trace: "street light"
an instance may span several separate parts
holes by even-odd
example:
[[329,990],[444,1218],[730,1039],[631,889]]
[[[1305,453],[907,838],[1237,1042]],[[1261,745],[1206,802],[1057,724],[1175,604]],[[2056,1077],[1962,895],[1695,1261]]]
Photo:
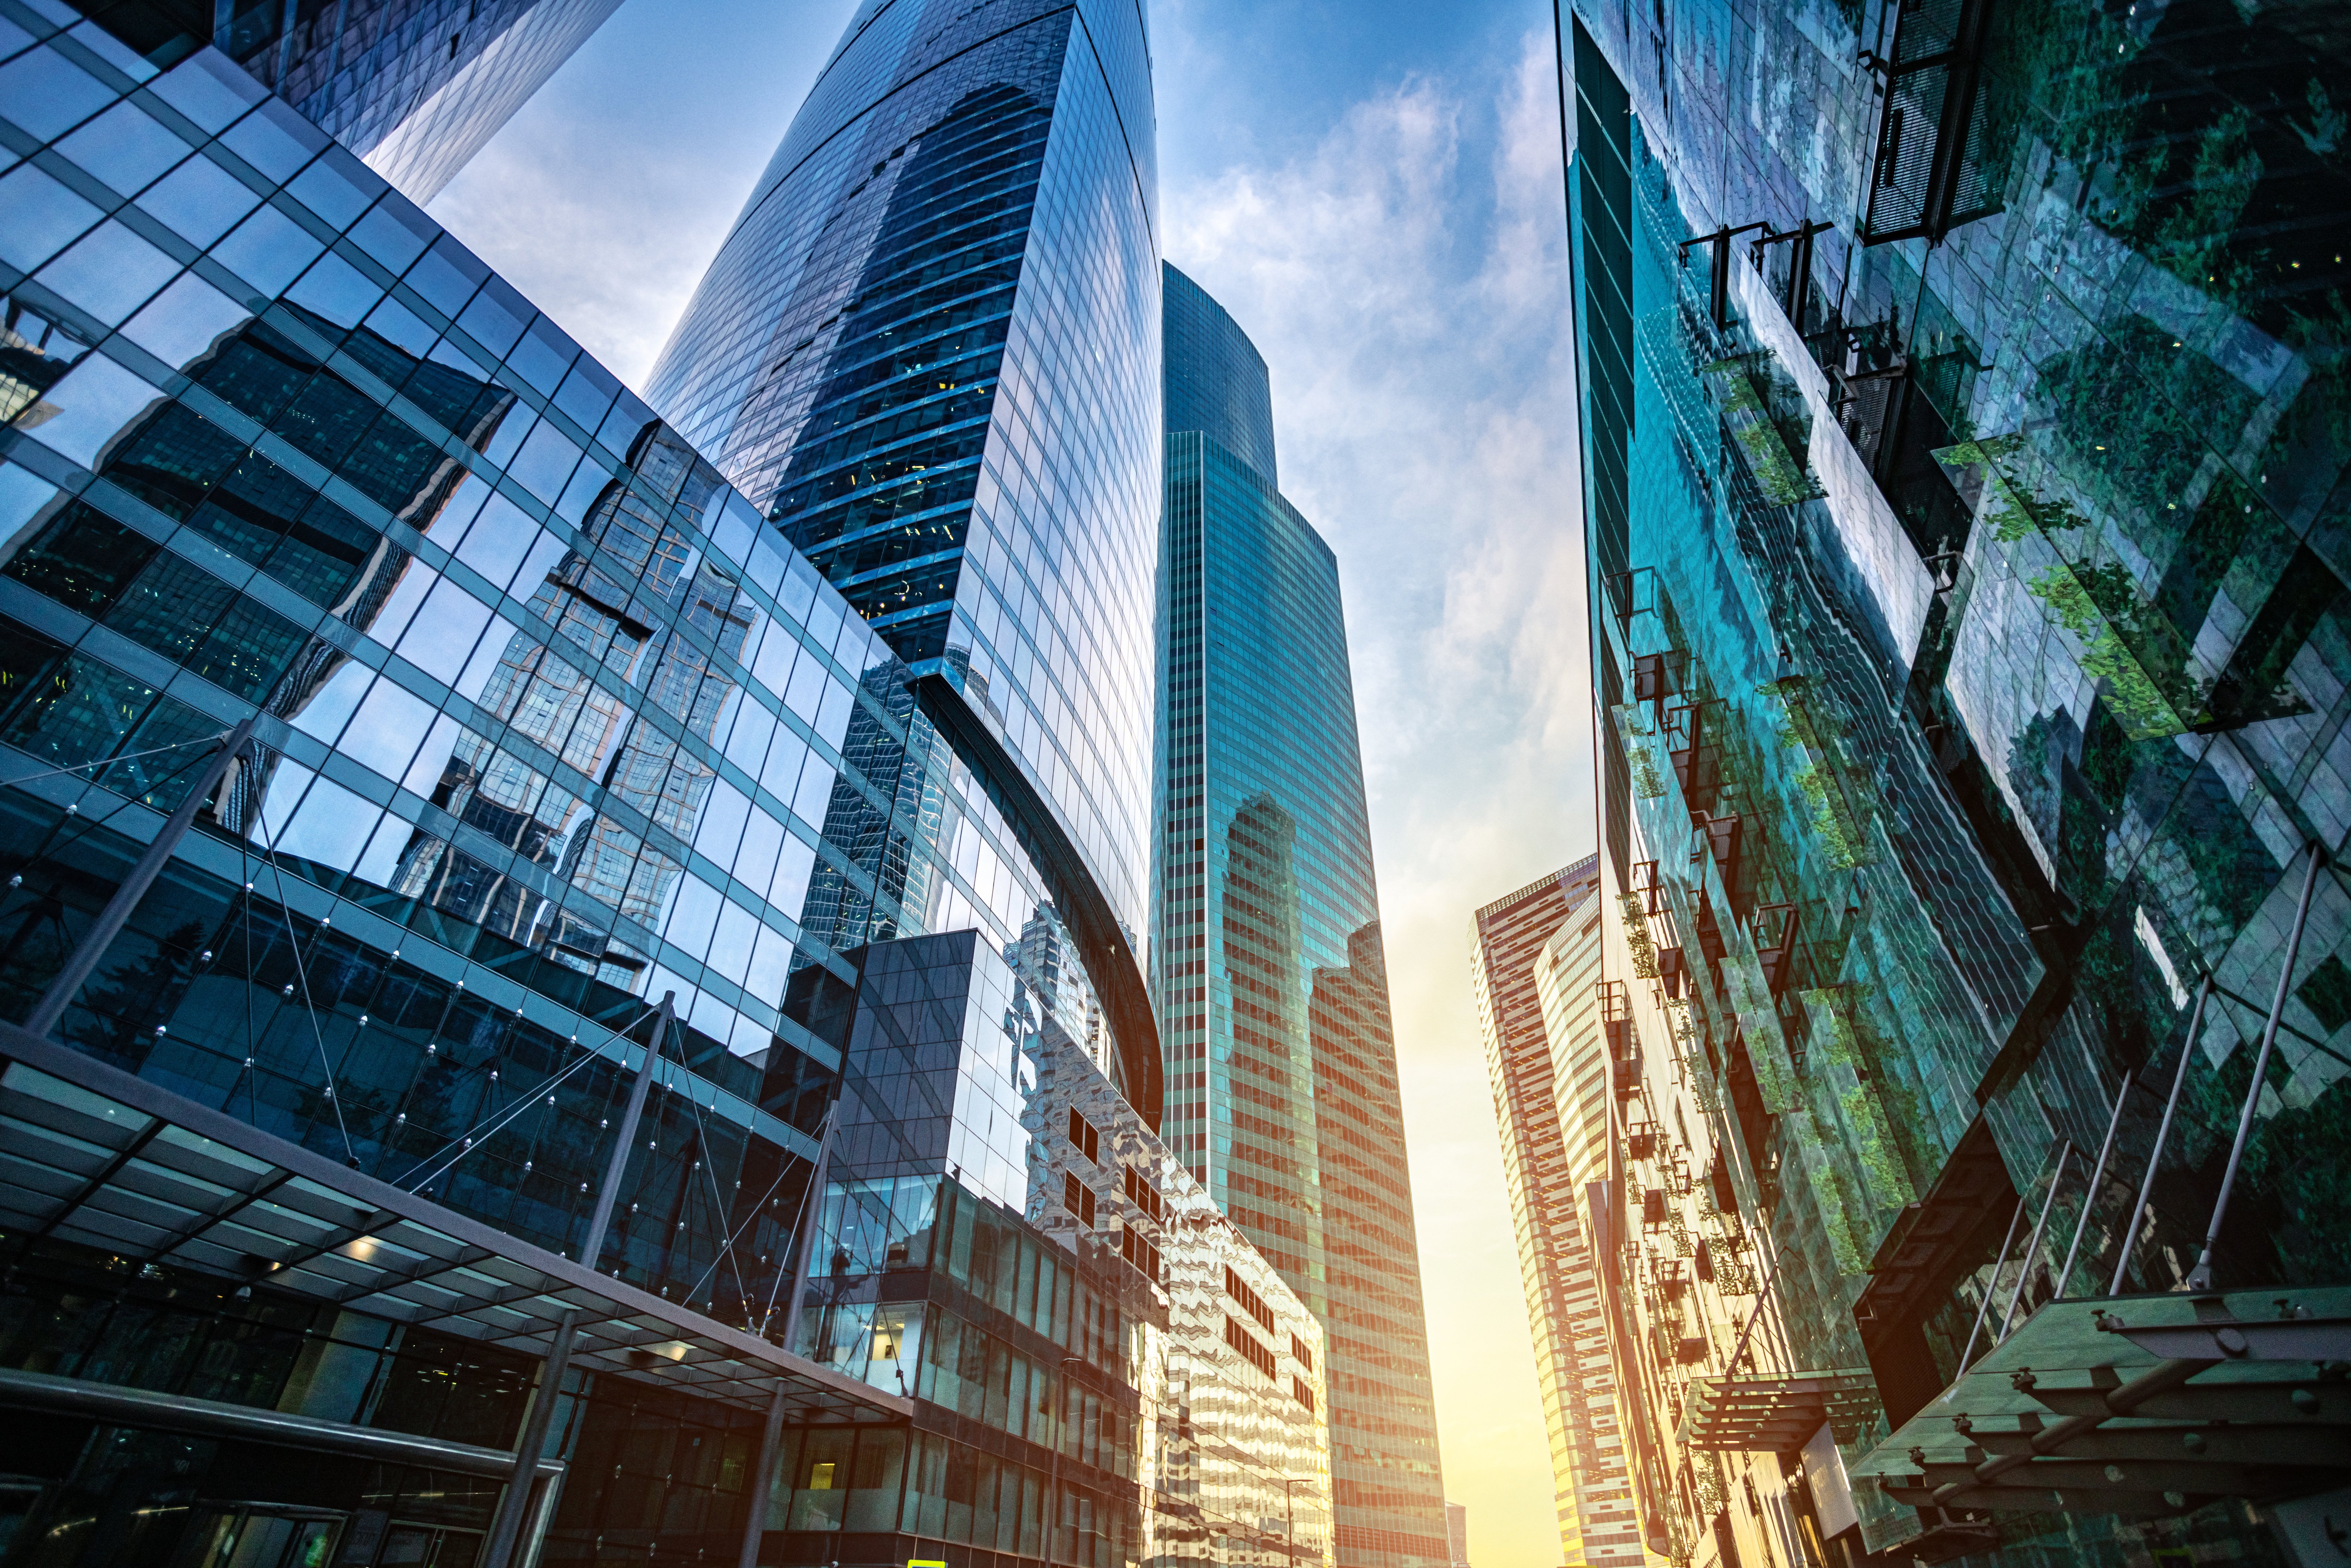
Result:
[[[1054,1439],[1050,1451],[1048,1490],[1046,1497],[1047,1518],[1043,1545],[1043,1562],[1050,1568],[1059,1525],[1058,1469],[1061,1442],[1061,1427],[1068,1406],[1066,1374],[1062,1396],[1057,1403]],[[1061,1367],[1088,1364],[1082,1357],[1062,1356],[1057,1364]]]
[[1314,1476],[1299,1477],[1277,1477],[1285,1490],[1285,1554],[1287,1559],[1294,1564],[1296,1551],[1292,1490],[1296,1484],[1313,1482],[1321,1478]]

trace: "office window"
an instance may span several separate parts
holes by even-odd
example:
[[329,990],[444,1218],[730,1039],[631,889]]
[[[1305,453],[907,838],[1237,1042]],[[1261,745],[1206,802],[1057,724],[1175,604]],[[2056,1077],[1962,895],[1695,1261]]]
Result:
[[1124,1171],[1125,1197],[1153,1220],[1158,1221],[1164,1218],[1162,1196],[1139,1168],[1130,1166]]
[[1227,1343],[1247,1361],[1270,1378],[1276,1376],[1276,1360],[1273,1353],[1262,1344],[1237,1321],[1227,1315],[1225,1319],[1225,1336]]

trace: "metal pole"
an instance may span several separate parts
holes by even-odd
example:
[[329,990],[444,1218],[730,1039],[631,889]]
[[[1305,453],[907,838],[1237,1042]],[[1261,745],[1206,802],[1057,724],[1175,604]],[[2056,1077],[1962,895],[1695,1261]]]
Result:
[[1064,1368],[1072,1364],[1086,1364],[1082,1358],[1064,1356],[1057,1363],[1056,1373],[1060,1381],[1047,1493],[1047,1525],[1043,1548],[1044,1568],[1051,1568],[1061,1524],[1061,1511],[1058,1488],[1059,1458],[1069,1424],[1067,1418],[1071,1402],[1071,1384]]
[[2201,1251],[2187,1282],[2189,1290],[2201,1291],[2212,1289],[2211,1262],[2265,1079],[2266,1068],[2280,1024],[2314,892],[2316,873],[2324,855],[2323,846],[2314,839],[2309,845],[2309,863],[2276,988],[2237,1131]]
[[822,1222],[826,1182],[828,1177],[830,1141],[838,1118],[838,1102],[828,1114],[820,1135],[820,1147],[807,1196],[802,1204],[803,1219],[800,1235],[797,1239],[797,1257],[791,1272],[790,1299],[787,1303],[783,1347],[788,1353],[798,1354],[797,1338],[812,1258],[814,1238]]
[[619,1132],[582,1245],[582,1263],[591,1270],[599,1270],[601,1249],[660,1056],[668,1038],[674,1016],[674,992],[666,992],[659,1005],[655,1032],[634,1080]]
[[2101,1180],[2113,1147],[2124,1105],[2131,1086],[2132,1073],[2126,1071],[2121,1081],[2110,1122],[2086,1188],[2084,1210],[2056,1282],[2053,1298],[2062,1299],[2092,1217]]
[[516,1452],[515,1466],[492,1521],[482,1559],[483,1568],[508,1568],[528,1511],[533,1487],[572,1348],[578,1312],[566,1309],[559,1318]]
[[2053,1209],[2071,1153],[2070,1138],[2062,1145],[2049,1191],[2020,1262],[2020,1272],[1994,1339],[1995,1345],[2004,1339],[2027,1283],[2047,1220]]
[[26,1019],[24,1027],[36,1035],[47,1038],[170,859],[229,765],[248,744],[256,721],[249,716],[225,734],[182,801],[115,892]]
[[2200,1023],[2213,982],[2208,974],[2200,983],[2190,1023],[2137,1197],[2124,1227],[2121,1251],[2108,1292],[2110,1297],[2119,1293],[2126,1276],[2138,1226],[2147,1205],[2192,1053],[2197,1049],[2200,1035]]
[[1977,1317],[1972,1326],[1970,1339],[1958,1364],[1962,1375],[1972,1358],[1972,1352],[1987,1316],[1991,1301],[1996,1292],[1999,1273],[2005,1267],[2025,1205],[2022,1197],[2019,1197],[2012,1211],[2011,1220],[1996,1260],[1992,1275],[1986,1284]]
[[779,1378],[773,1391],[765,1421],[757,1465],[752,1474],[748,1508],[738,1560],[738,1568],[757,1568],[766,1527],[769,1499],[770,1470],[777,1462],[785,1408],[785,1385]]

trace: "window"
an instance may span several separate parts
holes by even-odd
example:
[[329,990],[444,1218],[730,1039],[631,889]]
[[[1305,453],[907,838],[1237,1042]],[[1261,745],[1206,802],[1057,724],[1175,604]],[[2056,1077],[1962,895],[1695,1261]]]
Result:
[[1311,1373],[1313,1369],[1313,1362],[1311,1349],[1301,1337],[1294,1333],[1291,1336],[1292,1355],[1297,1362],[1304,1370]]
[[1139,1168],[1130,1166],[1124,1171],[1125,1197],[1154,1221],[1163,1220],[1163,1203],[1160,1194]]
[[1158,1249],[1141,1233],[1130,1225],[1123,1229],[1121,1249],[1123,1258],[1147,1278],[1156,1282],[1160,1277],[1160,1256]]
[[1311,1412],[1315,1408],[1315,1398],[1312,1391],[1302,1379],[1292,1376],[1292,1389],[1294,1397]]
[[1246,1312],[1259,1322],[1269,1333],[1275,1331],[1275,1319],[1270,1309],[1261,1297],[1242,1280],[1229,1264],[1224,1268],[1227,1293]]
[[1247,1361],[1270,1378],[1276,1376],[1276,1360],[1273,1353],[1263,1345],[1238,1322],[1228,1315],[1225,1319],[1225,1336],[1227,1343]]
[[1074,1107],[1070,1111],[1069,1137],[1071,1146],[1092,1162],[1099,1163],[1099,1140],[1097,1131]]
[[1082,1226],[1092,1228],[1095,1218],[1095,1194],[1073,1173],[1065,1173],[1064,1204],[1068,1211],[1079,1218]]

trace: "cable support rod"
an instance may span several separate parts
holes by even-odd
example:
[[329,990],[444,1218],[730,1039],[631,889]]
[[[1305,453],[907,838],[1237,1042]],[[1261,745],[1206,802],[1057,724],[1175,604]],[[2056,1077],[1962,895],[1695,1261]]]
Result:
[[249,717],[217,740],[197,780],[135,862],[27,1017],[25,1027],[36,1036],[47,1037],[164,868],[231,761],[249,742],[255,721]]
[[2073,1241],[2067,1251],[2053,1293],[2053,1299],[2062,1299],[2093,1216],[2099,1186],[2114,1145],[2125,1105],[2132,1085],[2133,1074],[2126,1070],[2121,1080],[2110,1121],[2086,1187],[2083,1208]]
[[[450,1145],[459,1145],[458,1151],[442,1166],[420,1178],[416,1173],[430,1160],[421,1161],[393,1184],[419,1191],[424,1185],[444,1174],[475,1147],[486,1144],[492,1134],[502,1130],[538,1100],[594,1062],[604,1059],[593,1047],[580,1046],[580,1058],[506,1109],[450,1139],[442,1151],[445,1154]],[[615,1034],[624,1038],[627,1030],[634,1029],[657,1009],[650,1006]],[[575,1036],[570,1043],[580,1045]]]
[[46,778],[63,775],[85,768],[106,767],[147,757],[162,755],[193,747],[217,744],[228,732],[197,737],[160,747],[96,758],[81,762],[43,768],[26,775],[0,779],[0,787],[18,787]]
[[1995,1346],[2004,1341],[2038,1257],[2042,1238],[2060,1190],[2073,1145],[2069,1137],[2062,1145],[2049,1189],[2023,1253],[2021,1257],[2015,1284],[1993,1340]]
[[1959,1373],[1963,1374],[1972,1359],[1972,1353],[1988,1314],[1990,1305],[1996,1293],[2001,1271],[2006,1265],[2025,1207],[2025,1199],[2020,1195],[2017,1198],[2001,1248],[1995,1260],[1991,1278],[1987,1281],[1969,1340],[1958,1364]]
[[[354,1169],[360,1166],[337,1091],[339,1084],[319,1026],[316,1003],[288,901],[281,897],[272,900],[277,903],[287,938],[317,1056],[327,1082],[327,1096],[333,1108],[340,1135],[345,1145],[347,1165]],[[277,863],[273,835],[269,831],[265,814],[256,821],[263,833],[264,862],[283,883],[287,873]]]
[[2141,1218],[2147,1208],[2192,1054],[2198,1049],[2207,1000],[2215,988],[2209,973],[2199,984],[2197,998],[2172,1083],[2137,1197],[2123,1228],[2120,1252],[2107,1295],[2118,1294],[2124,1282]]
[[2212,1289],[2212,1260],[2262,1092],[2266,1085],[2266,1071],[2275,1042],[2309,912],[2319,868],[2325,857],[2322,843],[2314,839],[2308,845],[2309,861],[2290,935],[2283,958],[2274,996],[2252,1069],[2237,1130],[2199,1259],[2187,1281],[2189,1291],[2203,1291]]

